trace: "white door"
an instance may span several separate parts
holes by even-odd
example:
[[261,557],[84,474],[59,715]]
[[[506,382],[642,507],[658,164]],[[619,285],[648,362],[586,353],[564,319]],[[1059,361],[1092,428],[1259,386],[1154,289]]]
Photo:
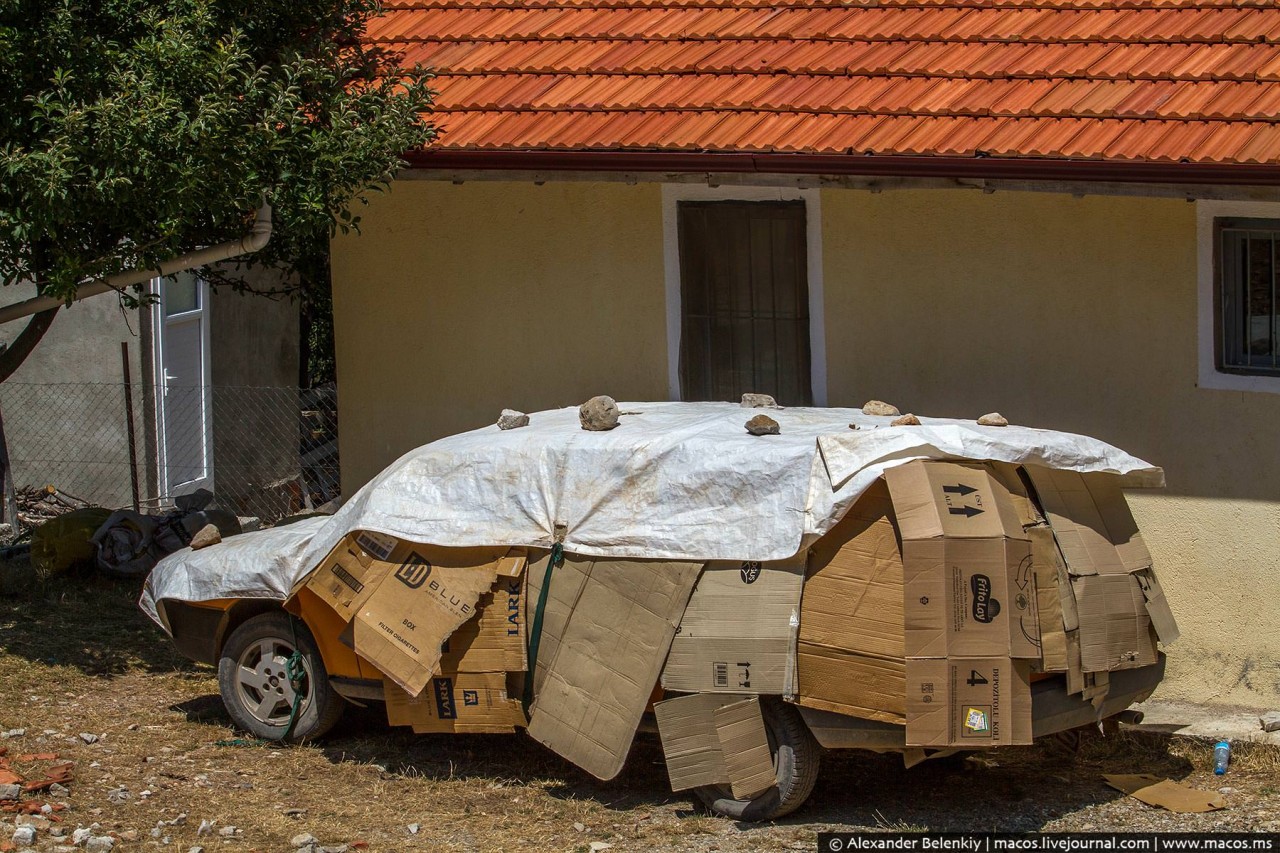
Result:
[[200,488],[212,489],[211,400],[209,381],[209,332],[208,285],[192,273],[185,272],[157,281],[159,300],[156,355],[159,461],[159,478],[162,497],[185,494]]

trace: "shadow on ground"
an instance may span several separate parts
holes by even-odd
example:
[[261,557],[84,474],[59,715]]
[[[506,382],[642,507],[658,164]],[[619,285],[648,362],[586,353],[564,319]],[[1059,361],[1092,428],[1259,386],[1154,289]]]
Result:
[[169,672],[196,666],[180,656],[160,629],[145,616],[137,606],[142,580],[117,581],[99,575],[71,577],[61,576],[42,582],[33,580],[20,589],[0,597],[0,651],[46,665],[73,667],[91,676],[112,677],[130,671]]

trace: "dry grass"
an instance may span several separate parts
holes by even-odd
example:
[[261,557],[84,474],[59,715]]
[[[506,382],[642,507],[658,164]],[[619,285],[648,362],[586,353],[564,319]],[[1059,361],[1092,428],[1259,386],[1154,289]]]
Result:
[[[808,849],[820,829],[992,829],[1146,828],[1142,820],[1171,819],[1186,830],[1224,825],[1252,829],[1280,818],[1280,750],[1258,745],[1237,746],[1229,784],[1241,791],[1230,811],[1208,816],[1169,816],[1125,798],[1101,784],[1100,772],[1156,772],[1206,788],[1224,784],[1211,776],[1211,744],[1155,735],[1087,736],[1074,763],[1038,746],[992,753],[992,768],[961,762],[930,762],[906,772],[897,757],[836,753],[826,756],[818,790],[801,814],[773,826],[748,826],[698,813],[686,796],[670,793],[656,742],[640,739],[621,778],[605,784],[593,779],[524,736],[420,736],[387,727],[378,708],[354,709],[331,737],[317,745],[294,748],[217,746],[218,741],[236,737],[218,699],[213,669],[184,662],[135,608],[136,588],[97,579],[59,580],[0,600],[0,730],[25,726],[25,738],[2,742],[14,753],[53,751],[77,763],[66,827],[99,822],[104,831],[137,832],[144,847],[156,822],[187,814],[187,823],[162,830],[177,851],[202,842],[208,849],[281,851],[297,833],[310,832],[327,844],[366,842],[371,850],[588,850],[591,841],[611,843],[615,851]],[[241,828],[242,834],[228,843],[195,835],[202,819]],[[112,804],[107,793],[124,787],[130,795],[125,803]],[[79,741],[80,731],[102,736],[94,745]],[[415,836],[405,828],[413,822],[423,827]]]

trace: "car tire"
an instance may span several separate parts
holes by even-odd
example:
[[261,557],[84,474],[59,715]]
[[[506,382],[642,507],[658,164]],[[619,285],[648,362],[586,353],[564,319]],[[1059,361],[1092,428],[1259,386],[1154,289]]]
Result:
[[816,784],[821,750],[796,708],[773,697],[761,697],[761,707],[773,759],[777,785],[751,800],[735,799],[727,785],[703,786],[694,789],[699,799],[714,813],[741,821],[765,821],[780,818],[800,808],[811,794]]
[[[219,689],[223,702],[236,726],[258,738],[299,743],[322,737],[337,723],[346,707],[346,701],[332,689],[322,658],[310,632],[302,621],[284,612],[271,612],[251,618],[235,629],[224,644],[218,666]],[[301,702],[292,732],[285,738],[295,693],[286,672],[286,662],[296,648],[300,653],[303,672]]]

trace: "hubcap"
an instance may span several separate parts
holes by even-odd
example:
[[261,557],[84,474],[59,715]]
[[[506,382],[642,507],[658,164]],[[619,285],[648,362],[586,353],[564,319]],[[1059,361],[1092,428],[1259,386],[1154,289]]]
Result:
[[[246,649],[238,660],[236,687],[242,705],[250,715],[260,722],[272,726],[287,726],[296,693],[286,671],[286,663],[295,650],[293,644],[280,638],[264,638]],[[302,660],[303,676],[300,686],[302,696],[299,717],[305,712],[310,701],[311,667],[304,656]]]

